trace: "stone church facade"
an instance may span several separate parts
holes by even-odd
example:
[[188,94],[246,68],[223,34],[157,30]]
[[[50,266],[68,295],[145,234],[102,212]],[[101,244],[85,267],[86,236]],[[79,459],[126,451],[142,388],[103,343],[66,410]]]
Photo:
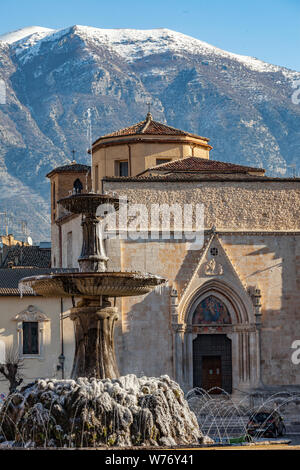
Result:
[[292,362],[293,342],[300,339],[299,320],[300,288],[300,179],[267,177],[263,169],[212,161],[209,157],[210,146],[207,139],[187,133],[156,122],[149,114],[145,121],[97,140],[92,148],[92,173],[83,165],[73,164],[53,170],[48,176],[51,182],[52,196],[52,267],[76,267],[81,245],[81,218],[63,212],[57,201],[72,191],[75,181],[79,180],[83,189],[116,194],[127,198],[129,204],[143,204],[150,210],[151,204],[204,204],[204,244],[197,249],[191,249],[190,241],[183,236],[179,239],[173,230],[167,240],[161,231],[158,239],[152,240],[146,237],[135,240],[112,237],[107,233],[106,248],[109,261],[108,270],[123,270],[146,271],[168,278],[168,285],[143,297],[117,299],[119,318],[116,330],[117,356],[121,374],[133,373],[152,376],[167,374],[176,379],[186,391],[194,387],[222,388],[234,396],[259,390],[271,391],[284,390],[297,391],[300,383],[300,366]]

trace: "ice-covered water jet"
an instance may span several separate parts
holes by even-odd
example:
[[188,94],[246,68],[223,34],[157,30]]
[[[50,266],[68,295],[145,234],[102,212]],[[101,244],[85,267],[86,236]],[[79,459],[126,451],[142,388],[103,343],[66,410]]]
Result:
[[159,446],[170,446],[178,444],[198,444],[203,438],[198,426],[195,415],[190,410],[180,387],[166,375],[156,378],[143,377],[138,378],[134,375],[128,375],[114,379],[106,379],[102,380],[83,378],[72,380],[41,379],[17,392],[6,401],[0,414],[0,434],[5,442],[20,446],[58,447],[134,446],[138,445]]
[[286,417],[285,410],[293,404],[297,405],[300,401],[300,395],[287,392],[278,392],[271,394],[266,398],[262,398],[258,401],[255,393],[244,395],[242,399],[233,398],[226,392],[220,388],[221,393],[217,396],[204,389],[196,387],[188,392],[186,396],[190,409],[195,413],[200,429],[217,442],[229,442],[233,439],[240,438],[249,438],[248,425],[254,417],[263,412],[266,412],[266,421],[261,423],[266,430],[263,434],[259,429],[256,433],[251,433],[252,439],[256,440],[265,436],[265,434],[272,434],[272,416],[277,412]]

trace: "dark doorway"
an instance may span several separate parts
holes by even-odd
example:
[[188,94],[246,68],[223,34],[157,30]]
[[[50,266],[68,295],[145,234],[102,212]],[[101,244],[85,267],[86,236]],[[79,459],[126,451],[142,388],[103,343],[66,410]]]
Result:
[[[222,387],[221,360],[221,356],[202,356],[202,377],[203,387],[205,390],[209,390],[215,387],[223,388]],[[212,390],[211,393],[219,393],[219,390]]]
[[[193,340],[193,386],[203,388],[207,390],[213,387],[219,387],[232,394],[232,351],[231,340],[224,334],[200,334]],[[216,391],[212,393],[221,393]]]

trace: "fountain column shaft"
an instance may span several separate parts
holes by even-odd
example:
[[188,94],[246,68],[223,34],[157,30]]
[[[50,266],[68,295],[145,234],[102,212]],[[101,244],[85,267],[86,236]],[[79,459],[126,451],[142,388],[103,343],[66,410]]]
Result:
[[99,222],[98,218],[93,214],[88,214],[84,216],[82,221],[83,237],[82,249],[81,254],[78,260],[81,272],[105,272],[107,269],[107,264],[108,258],[106,257],[103,244],[103,240],[99,238],[97,229]]
[[119,373],[116,361],[114,345],[114,330],[115,322],[118,318],[117,312],[117,308],[111,307],[109,302],[105,301],[103,307],[99,307],[99,301],[85,299],[72,309],[70,317],[74,321],[75,327],[75,353],[72,374],[72,378],[85,377],[94,377],[99,379],[110,378],[115,378],[119,376]]

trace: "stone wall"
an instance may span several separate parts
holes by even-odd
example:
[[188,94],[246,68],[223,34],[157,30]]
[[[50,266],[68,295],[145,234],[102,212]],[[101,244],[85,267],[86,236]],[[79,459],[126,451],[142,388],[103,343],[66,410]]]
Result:
[[[294,365],[291,360],[292,351],[291,346],[294,340],[299,339],[295,326],[299,320],[298,308],[300,296],[295,275],[295,256],[300,247],[300,236],[243,235],[220,235],[221,242],[241,282],[236,282],[235,290],[241,297],[242,283],[245,290],[253,286],[260,287],[262,296],[262,378],[266,385],[296,385],[300,383],[300,366]],[[122,357],[125,374],[135,367],[147,374],[167,373],[172,375],[173,371],[172,333],[169,302],[169,289],[165,288],[161,295],[154,292],[142,298],[122,299],[122,322],[123,344]],[[171,285],[183,285],[189,281],[197,264],[197,258],[193,262],[187,251],[185,242],[170,243],[150,242],[122,242],[122,268],[152,272],[166,277]],[[226,283],[230,276],[226,269],[220,280]],[[199,289],[206,280],[199,276]]]
[[298,310],[300,302],[299,279],[299,265],[300,235],[237,235],[221,236],[224,246],[240,277],[244,282],[246,286],[257,286],[261,289],[262,317],[263,322],[262,329],[262,376],[264,384],[277,385],[296,385],[300,383],[300,365],[294,365],[291,360],[292,352],[291,346],[294,340],[300,339],[299,333],[295,327],[299,321],[299,314]]
[[205,228],[211,228],[214,224],[218,229],[239,230],[264,230],[268,231],[285,230],[300,230],[300,182],[296,181],[282,182],[258,182],[242,182],[238,181],[210,182],[136,182],[104,181],[103,191],[114,191],[118,194],[127,196],[129,202],[133,203],[146,204],[148,208],[152,203],[166,204],[183,203],[203,203],[205,214]]
[[[24,358],[24,368],[22,371],[24,378],[24,384],[28,383],[38,378],[43,378],[52,377],[61,378],[61,372],[57,370],[58,361],[58,357],[61,353],[61,338],[60,315],[61,305],[60,298],[46,298],[35,296],[25,296],[21,298],[17,296],[1,296],[1,306],[0,310],[1,318],[0,341],[4,342],[6,352],[11,349],[17,352],[19,347],[18,322],[13,318],[19,313],[27,309],[31,304],[44,314],[49,320],[39,325],[43,330],[43,342],[41,354],[34,356]],[[66,358],[65,365],[65,378],[69,377],[72,369],[74,352],[74,335],[73,322],[67,316],[72,302],[68,299],[63,299],[64,318],[64,354]],[[6,381],[0,381],[0,393],[7,394],[8,390]]]
[[[105,182],[104,189],[127,195],[129,202],[146,204],[148,208],[151,203],[204,203],[205,227],[209,228],[214,224],[218,230],[226,232],[220,238],[227,253],[245,287],[258,286],[262,292],[262,312],[263,316],[262,339],[262,376],[266,384],[277,385],[300,384],[300,367],[291,363],[292,347],[293,340],[299,339],[295,326],[299,320],[298,307],[300,299],[299,283],[300,279],[299,264],[300,235],[299,230],[300,187],[298,182],[233,182],[169,183]],[[127,248],[123,252],[123,268],[132,266],[166,276],[171,283],[185,284],[190,276],[189,267],[193,270],[197,262],[197,253],[187,252],[185,243],[132,242],[123,244]],[[152,320],[152,327],[157,331],[164,330],[164,326],[170,322],[166,309],[164,321]],[[138,321],[138,316],[136,312],[131,322]],[[162,311],[157,304],[156,310]],[[135,328],[132,322],[131,331]]]
[[[296,328],[299,319],[298,307],[300,299],[300,271],[299,182],[286,182],[235,182],[167,183],[105,182],[104,190],[128,195],[129,202],[148,204],[154,203],[204,203],[206,230],[215,224],[222,249],[229,260],[224,265],[224,273],[215,280],[231,285],[238,296],[243,299],[255,329],[255,321],[248,292],[248,287],[257,287],[261,290],[262,312],[262,380],[268,386],[295,385],[300,384],[300,366],[292,364],[291,357],[293,351],[291,347],[293,341],[300,338]],[[161,294],[155,292],[143,297],[118,299],[120,318],[116,330],[116,345],[121,374],[132,372],[139,374],[154,375],[165,373],[175,376],[175,357],[170,305],[170,287],[175,286],[179,292],[179,298],[193,275],[196,287],[200,289],[208,281],[201,269],[201,250],[189,250],[185,240],[154,241],[140,240],[136,241],[112,239],[106,241],[107,253],[110,258],[108,270],[130,270],[151,272],[169,279],[169,287],[165,287]],[[64,237],[71,230],[74,234],[73,244],[74,266],[81,246],[80,217],[63,224]],[[67,250],[63,247],[63,260]],[[245,384],[244,391],[251,385]],[[252,353],[256,346],[252,343]],[[255,362],[255,355],[250,361]]]

